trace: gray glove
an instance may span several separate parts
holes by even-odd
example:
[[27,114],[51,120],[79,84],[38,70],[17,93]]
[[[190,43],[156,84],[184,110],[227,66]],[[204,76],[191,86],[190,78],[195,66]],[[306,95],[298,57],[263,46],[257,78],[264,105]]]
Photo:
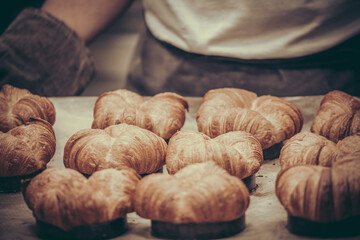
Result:
[[21,88],[25,88],[29,90],[33,93],[45,96],[54,96],[79,95],[86,85],[94,76],[95,72],[93,60],[88,49],[83,41],[68,27],[62,22],[51,15],[38,9],[31,9],[29,8],[22,11],[1,36],[0,39],[0,87],[5,84],[9,84]]

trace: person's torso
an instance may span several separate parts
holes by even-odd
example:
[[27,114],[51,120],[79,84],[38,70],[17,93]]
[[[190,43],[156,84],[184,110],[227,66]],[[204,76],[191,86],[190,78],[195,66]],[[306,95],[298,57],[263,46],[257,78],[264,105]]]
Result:
[[252,0],[162,0],[143,0],[145,18],[147,26],[154,36],[160,40],[186,51],[200,54],[231,57],[246,59],[270,59],[299,57],[319,52],[328,49],[357,34],[360,30],[360,1],[356,0],[273,0],[266,1]]

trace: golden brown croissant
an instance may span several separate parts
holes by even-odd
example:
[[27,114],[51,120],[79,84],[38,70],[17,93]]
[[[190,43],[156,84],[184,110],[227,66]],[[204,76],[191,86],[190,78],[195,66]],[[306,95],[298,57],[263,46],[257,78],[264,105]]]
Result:
[[247,189],[243,182],[238,178],[230,175],[223,169],[217,166],[214,162],[208,161],[208,162],[190,165],[182,169],[174,175],[162,174],[154,174],[147,176],[140,181],[136,189],[134,197],[134,208],[137,214],[142,217],[153,220],[176,223],[192,223],[215,222],[229,221],[242,217],[249,205],[249,194]]
[[188,165],[212,160],[231,174],[240,178],[245,178],[257,172],[263,162],[263,155],[262,148],[259,142],[254,136],[249,133],[241,131],[235,131],[223,134],[213,139],[202,133],[193,131],[179,131],[171,138],[167,149],[166,162],[167,169],[170,174],[173,174]]
[[348,154],[337,160],[331,167],[308,165],[293,166],[280,171],[277,177],[276,184],[276,195],[290,216],[303,218],[311,221],[327,223],[332,222],[345,220],[351,217],[360,215],[360,173],[359,175],[360,163],[359,154]]
[[0,132],[0,177],[20,176],[27,175],[46,168],[46,165],[54,155],[56,147],[55,135],[51,125],[47,121],[39,119],[31,119],[23,125],[16,127],[5,133]]
[[360,102],[351,96],[343,92],[335,90],[330,92],[325,95],[311,127],[311,131],[315,133],[319,134],[329,139],[334,142],[336,142],[348,136],[353,135],[360,132]]
[[126,216],[126,214],[133,211],[132,200],[132,196],[140,177],[132,169],[122,170],[108,169],[96,172],[88,179],[76,171],[71,169],[67,169],[49,168],[44,171],[32,179],[25,191],[24,198],[28,206],[32,211],[36,219],[56,226],[66,231],[78,226],[98,223],[102,223]]
[[99,128],[103,129],[109,126],[121,123],[125,123],[138,126],[150,130],[166,140],[170,138],[176,131],[180,130],[184,123],[185,119],[185,109],[188,109],[188,104],[184,97],[177,94],[168,92],[158,94],[146,101],[139,95],[133,92],[123,89],[111,92],[107,92],[99,96],[95,104],[94,111],[94,120],[91,128]]
[[110,126],[105,129],[89,129],[81,130],[70,137],[65,146],[63,159],[65,167],[72,168],[86,174],[91,174],[98,170],[109,168],[121,169],[126,168],[133,168],[140,174],[152,173],[162,168],[165,160],[167,143],[162,138],[147,130],[133,125],[123,124]]
[[232,131],[245,131],[254,135],[260,142],[263,148],[266,149],[289,138],[302,130],[303,118],[299,109],[295,106],[287,102],[280,98],[272,96],[264,96],[258,97],[255,93],[240,89],[230,88],[209,90],[205,95],[202,103],[197,113],[196,119],[197,119],[198,130],[213,138],[221,134]]
[[55,121],[55,110],[54,106],[51,101],[47,98],[36,95],[31,94],[28,90],[16,88],[9,85],[4,85],[1,90],[0,95],[0,131],[5,132],[15,127],[23,124],[28,121],[32,118],[37,118],[47,120],[52,126]]
[[283,169],[295,165],[303,165],[307,164],[314,165],[319,165],[327,167],[331,167],[337,160],[350,153],[356,154],[360,157],[360,135],[355,135],[347,137],[340,141],[335,143],[322,136],[312,133],[307,132],[303,132],[296,135],[289,139],[282,149],[279,157],[280,163]]

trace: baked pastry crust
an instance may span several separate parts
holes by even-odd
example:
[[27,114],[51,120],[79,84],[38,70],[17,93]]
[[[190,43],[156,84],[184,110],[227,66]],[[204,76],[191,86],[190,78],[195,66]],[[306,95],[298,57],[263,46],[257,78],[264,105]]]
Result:
[[167,144],[163,139],[152,132],[133,125],[123,124],[109,126],[105,129],[87,129],[81,130],[70,137],[65,146],[63,159],[65,167],[74,169],[86,174],[90,175],[96,171],[103,169],[112,168],[118,169],[131,168],[135,169],[137,173],[142,174],[151,173],[155,172],[163,167],[165,160]]
[[289,139],[282,149],[279,158],[282,169],[295,165],[318,165],[326,167],[330,167],[337,161],[343,157],[348,154],[356,154],[360,157],[360,134],[358,135],[349,136],[335,143],[322,136],[313,133],[305,132],[301,132]]
[[231,174],[240,178],[245,178],[252,175],[258,171],[263,161],[263,153],[262,148],[259,142],[252,134],[242,131],[235,131],[226,133],[218,136],[212,139],[203,133],[192,131],[179,131],[170,139],[167,151],[166,160],[167,171],[171,174],[173,174],[188,165],[208,161],[213,161],[226,170]]
[[152,174],[142,179],[137,186],[134,197],[134,208],[137,214],[144,218],[166,222],[179,223],[221,222],[234,220],[244,215],[245,211],[249,205],[249,193],[244,183],[238,178],[230,175],[223,169],[218,166],[213,162],[209,162],[194,164],[185,167],[174,175],[162,174]]
[[322,101],[319,109],[316,115],[311,127],[311,131],[327,138],[334,142],[336,142],[348,136],[354,135],[360,132],[360,102],[351,96],[341,91],[336,90],[330,92],[325,95]]
[[28,90],[24,89],[20,89],[9,85],[4,85],[1,90],[0,95],[0,131],[5,132],[15,127],[23,124],[28,121],[32,118],[36,118],[43,119],[47,121],[52,125],[54,124],[56,115],[54,106],[52,102],[46,97],[42,97],[37,95],[31,94]]
[[301,130],[303,123],[303,118],[299,109],[295,106],[278,97],[270,96],[263,96],[259,97],[254,93],[242,89],[228,88],[209,90],[205,95],[202,103],[197,113],[196,119],[199,131],[204,133],[212,138],[230,131],[245,131],[254,135],[259,140],[264,150],[289,138],[297,133]]
[[351,217],[360,215],[360,175],[358,171],[360,167],[360,147],[359,143],[360,137],[356,135],[347,137],[335,144],[324,137],[311,133],[301,133],[290,139],[283,148],[280,158],[281,164],[283,168],[278,174],[276,182],[276,195],[291,217],[292,216],[303,218],[313,221],[326,223],[340,221],[347,219]]
[[352,154],[348,154],[333,164],[332,167],[328,167],[309,165],[292,166],[279,172],[276,182],[276,194],[279,200],[289,214],[289,215],[303,218],[318,222],[331,222],[340,221],[351,217],[360,215],[360,174],[357,172],[360,167],[359,155]]
[[94,120],[92,124],[92,128],[98,128],[103,129],[109,126],[121,123],[125,123],[138,126],[153,132],[166,140],[170,138],[176,131],[180,130],[184,123],[185,119],[185,112],[188,108],[188,104],[185,98],[175,93],[166,92],[158,94],[146,101],[138,94],[128,90],[121,89],[113,92],[107,92],[99,96],[95,104],[94,111]]
[[27,187],[24,194],[24,199],[28,206],[33,212],[36,219],[56,226],[66,231],[78,226],[106,222],[126,216],[126,214],[133,211],[132,196],[140,177],[133,169],[122,170],[108,169],[96,172],[88,179],[75,170],[69,169],[49,168],[33,178]]
[[5,133],[0,132],[0,176],[5,177],[20,176],[27,175],[46,168],[46,164],[51,160],[55,152],[56,144],[55,134],[51,125],[51,124],[44,120],[40,119],[31,119],[23,125],[16,127]]

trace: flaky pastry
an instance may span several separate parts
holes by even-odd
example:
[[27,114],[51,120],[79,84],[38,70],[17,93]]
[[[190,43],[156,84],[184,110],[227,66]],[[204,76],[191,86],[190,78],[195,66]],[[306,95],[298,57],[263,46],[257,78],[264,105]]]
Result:
[[99,96],[95,104],[94,111],[94,120],[92,124],[92,128],[98,128],[103,129],[109,126],[121,123],[125,123],[138,126],[150,130],[166,140],[170,138],[176,131],[180,130],[184,123],[185,119],[185,110],[188,109],[188,104],[184,97],[174,93],[167,92],[158,94],[146,101],[138,94],[128,90],[121,89],[113,92],[107,92]]
[[360,214],[360,175],[358,170],[360,167],[360,135],[348,136],[336,144],[322,136],[312,133],[299,133],[293,137],[286,143],[281,152],[280,159],[282,169],[277,176],[276,187],[276,193],[280,201],[291,216],[299,217],[318,222],[331,222],[343,220],[352,216],[356,216]]
[[311,131],[327,138],[334,142],[336,142],[348,136],[354,135],[360,132],[360,102],[351,96],[341,91],[336,90],[330,92],[325,95],[322,101],[319,109],[316,115],[311,127]]
[[133,125],[129,125],[124,123],[124,124],[113,125],[104,129],[87,129],[81,130],[70,137],[65,146],[63,159],[65,167],[72,168],[81,172],[89,175],[96,171],[103,169],[112,168],[118,169],[131,168],[135,169],[138,174],[145,174],[155,172],[164,166],[167,145],[164,139],[147,130]]
[[263,153],[262,148],[258,140],[252,134],[242,131],[235,131],[226,133],[218,136],[212,139],[203,133],[192,131],[179,131],[170,139],[167,151],[166,160],[167,171],[171,174],[173,174],[188,165],[212,160],[231,174],[240,178],[245,178],[257,172],[263,162]]
[[24,196],[25,201],[33,213],[36,219],[56,226],[65,231],[71,230],[72,228],[83,225],[107,222],[119,218],[125,217],[126,214],[133,211],[132,196],[140,177],[132,169],[122,170],[108,169],[96,172],[88,179],[75,170],[69,169],[49,168],[44,171],[32,179],[25,191]]
[[276,185],[276,195],[290,216],[304,218],[312,221],[325,223],[339,221],[360,215],[360,176],[359,172],[360,164],[359,154],[348,154],[337,160],[331,167],[311,165],[297,165],[281,170],[277,176]]
[[290,138],[287,142],[283,147],[280,154],[279,160],[282,168],[284,168],[295,165],[304,165],[308,164],[313,165],[318,165],[327,167],[331,167],[337,160],[350,153],[358,154],[360,159],[360,135],[355,135],[347,137],[340,141],[336,143],[333,142],[324,137],[317,134],[306,132],[301,132]]
[[230,175],[223,169],[218,166],[213,162],[208,162],[190,165],[182,169],[174,175],[162,174],[154,174],[147,176],[140,181],[136,189],[134,197],[134,208],[137,214],[142,217],[153,220],[176,223],[194,223],[230,221],[242,217],[249,205],[249,193],[244,183],[238,178]]
[[16,88],[9,85],[4,85],[1,90],[0,95],[0,131],[5,132],[15,127],[23,124],[28,121],[32,118],[37,118],[47,120],[52,126],[55,121],[55,110],[54,106],[50,100],[46,97],[42,97],[37,95],[31,94],[28,90]]
[[222,88],[208,91],[205,95],[202,103],[197,113],[196,119],[199,131],[204,133],[212,138],[230,131],[245,131],[254,135],[260,142],[264,150],[289,138],[297,133],[301,130],[303,123],[303,118],[299,109],[295,106],[278,97],[270,96],[264,96],[258,97],[255,93],[240,89],[230,88]]
[[0,132],[0,176],[3,177],[22,176],[31,174],[39,170],[45,169],[47,164],[51,159],[55,153],[56,145],[55,135],[51,124],[44,120],[40,119],[31,119],[23,125],[13,128],[6,133]]

